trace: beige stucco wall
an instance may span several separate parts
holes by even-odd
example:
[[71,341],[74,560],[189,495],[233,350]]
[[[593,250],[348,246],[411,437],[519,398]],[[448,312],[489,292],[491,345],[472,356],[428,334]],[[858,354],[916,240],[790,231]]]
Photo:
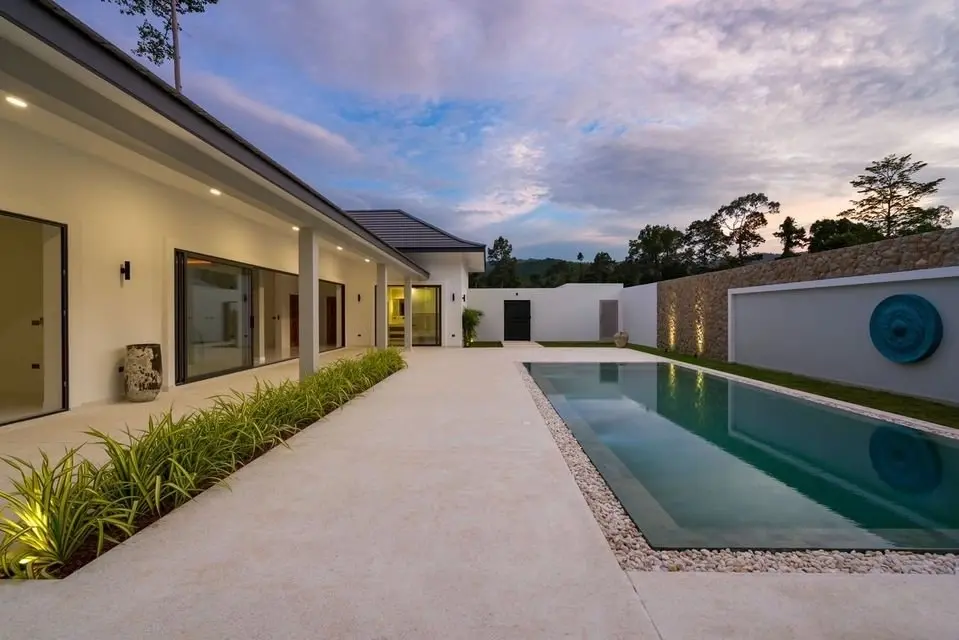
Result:
[[657,294],[657,346],[687,354],[699,353],[708,358],[726,360],[728,346],[727,327],[728,320],[727,295],[728,289],[894,272],[959,265],[959,227],[945,230],[768,262],[722,271],[683,278],[659,283]]
[[[75,144],[66,144],[9,120],[0,119],[0,209],[67,225],[68,242],[69,352],[70,406],[119,397],[121,380],[118,370],[127,343],[158,342],[163,346],[167,385],[173,381],[174,314],[173,279],[175,248],[296,274],[298,269],[296,232],[292,228],[271,226],[252,219],[248,211],[226,196],[212,197],[205,186],[185,175],[181,186],[171,186],[167,173],[157,164],[155,181],[149,173],[150,161],[119,153],[114,157],[105,153],[106,143],[94,154]],[[374,264],[347,258],[330,249],[320,251],[320,278],[346,284],[347,346],[366,346],[372,343]],[[122,282],[119,269],[124,260],[132,262],[132,280]]]

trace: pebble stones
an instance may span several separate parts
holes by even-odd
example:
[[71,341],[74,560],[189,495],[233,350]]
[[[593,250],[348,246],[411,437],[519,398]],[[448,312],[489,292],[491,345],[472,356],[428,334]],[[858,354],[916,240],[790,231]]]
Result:
[[863,573],[959,574],[959,554],[921,554],[892,551],[842,552],[818,550],[794,552],[703,550],[659,551],[650,547],[562,420],[527,372],[522,370],[521,375],[565,460],[623,570],[658,571],[763,572],[788,573]]

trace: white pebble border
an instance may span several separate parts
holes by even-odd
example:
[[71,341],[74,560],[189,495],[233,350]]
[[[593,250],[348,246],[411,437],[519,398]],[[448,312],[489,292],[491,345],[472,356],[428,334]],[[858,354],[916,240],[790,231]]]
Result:
[[520,367],[521,375],[569,468],[623,570],[654,571],[675,571],[805,573],[868,573],[959,574],[959,554],[927,554],[892,551],[843,552],[818,550],[778,552],[771,551],[691,550],[656,550],[651,548],[552,405],[526,370]]

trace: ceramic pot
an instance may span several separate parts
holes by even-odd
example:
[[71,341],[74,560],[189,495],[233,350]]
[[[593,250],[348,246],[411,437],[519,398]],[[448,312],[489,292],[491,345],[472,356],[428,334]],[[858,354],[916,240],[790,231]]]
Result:
[[625,348],[627,345],[629,340],[629,336],[628,332],[621,331],[614,334],[613,339],[615,346],[619,348]]

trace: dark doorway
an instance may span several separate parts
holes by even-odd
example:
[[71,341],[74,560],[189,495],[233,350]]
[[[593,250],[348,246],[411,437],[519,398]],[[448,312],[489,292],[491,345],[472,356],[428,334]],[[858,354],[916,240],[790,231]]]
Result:
[[509,341],[527,341],[531,340],[531,309],[529,300],[508,300],[504,302],[504,340]]
[[299,299],[298,294],[291,294],[289,298],[290,315],[289,319],[290,329],[290,340],[291,348],[298,348],[299,344]]
[[336,296],[326,296],[326,345],[339,346],[338,325],[338,305]]

